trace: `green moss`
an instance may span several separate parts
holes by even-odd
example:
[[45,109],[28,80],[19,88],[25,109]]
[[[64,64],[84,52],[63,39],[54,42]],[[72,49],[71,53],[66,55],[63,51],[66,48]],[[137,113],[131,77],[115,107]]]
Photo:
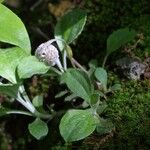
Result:
[[113,120],[116,126],[116,134],[112,141],[111,141],[104,146],[106,148],[111,148],[113,143],[114,145],[117,141],[117,145],[115,146],[115,150],[117,149],[120,150],[120,149],[124,150],[128,149],[128,150],[132,149],[132,150],[141,148],[145,150],[149,148],[147,147],[150,146],[150,137],[149,133],[150,129],[150,94],[147,81],[140,82],[130,81],[126,81],[122,83],[122,91],[115,93],[115,95],[109,98],[108,103],[108,107],[105,113],[105,115]]

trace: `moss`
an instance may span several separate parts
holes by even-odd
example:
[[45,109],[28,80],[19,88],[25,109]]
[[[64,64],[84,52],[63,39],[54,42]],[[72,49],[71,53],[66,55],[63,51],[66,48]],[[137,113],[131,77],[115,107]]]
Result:
[[108,103],[108,107],[105,113],[106,116],[112,119],[115,124],[116,128],[116,132],[115,136],[112,141],[111,141],[104,146],[104,149],[108,147],[108,149],[112,147],[112,144],[118,144],[115,146],[115,150],[117,149],[120,150],[120,149],[124,150],[129,149],[127,150],[133,149],[131,150],[137,149],[141,149],[141,148],[145,150],[149,148],[147,147],[150,146],[150,140],[149,142],[150,137],[149,133],[150,129],[150,95],[148,85],[148,81],[137,82],[133,81],[126,81],[122,83],[122,91],[115,93],[115,95],[109,98]]

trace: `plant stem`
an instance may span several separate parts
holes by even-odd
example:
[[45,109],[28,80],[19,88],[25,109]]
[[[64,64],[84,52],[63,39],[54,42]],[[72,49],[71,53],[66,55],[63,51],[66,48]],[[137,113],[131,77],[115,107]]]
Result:
[[[19,88],[19,90],[16,100],[20,103],[27,109],[32,113],[28,113],[28,115],[31,114],[32,116],[39,117],[45,119],[51,119],[55,116],[53,115],[45,114],[38,112],[34,106],[31,102],[27,94],[23,85],[22,84]],[[20,112],[16,112],[16,111],[13,113],[18,113]],[[27,116],[27,113],[23,113],[26,114]],[[21,95],[22,93],[22,97]],[[11,111],[10,113],[12,113]]]
[[25,111],[15,110],[11,110],[13,111],[7,111],[6,114],[20,114],[30,116],[34,116],[30,113]]
[[24,100],[21,96],[19,92],[18,93],[16,100],[20,103],[27,109],[32,113],[34,114],[35,110],[36,111],[35,107],[28,102]]
[[61,63],[59,59],[58,59],[56,63],[56,64],[61,72],[63,73],[64,72],[64,68],[63,68]]
[[67,69],[67,62],[66,58],[67,60],[67,55],[66,50],[64,50],[63,55],[63,64],[65,72]]
[[71,62],[79,68],[85,72],[88,73],[84,67],[73,58],[71,58]]
[[108,57],[108,56],[107,54],[104,58],[102,66],[102,68],[104,68]]

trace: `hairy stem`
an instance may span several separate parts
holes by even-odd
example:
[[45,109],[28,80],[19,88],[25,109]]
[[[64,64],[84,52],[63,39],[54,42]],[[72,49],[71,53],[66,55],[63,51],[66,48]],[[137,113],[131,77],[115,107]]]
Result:
[[76,66],[85,72],[88,73],[84,67],[78,62],[73,58],[71,58],[71,62]]

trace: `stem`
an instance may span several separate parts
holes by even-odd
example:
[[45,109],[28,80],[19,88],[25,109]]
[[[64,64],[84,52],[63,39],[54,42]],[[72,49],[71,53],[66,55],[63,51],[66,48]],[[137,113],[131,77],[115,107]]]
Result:
[[32,104],[24,100],[21,96],[19,92],[18,93],[16,100],[20,103],[27,109],[32,113],[33,113],[33,115],[36,110],[34,106],[32,105],[30,105]]
[[7,111],[6,114],[20,114],[30,116],[32,116],[32,114],[28,112],[24,111],[14,110],[12,111]]
[[66,61],[67,57],[67,54],[65,50],[64,49],[63,56],[63,64],[65,72],[67,69],[67,59]]
[[63,71],[64,73],[64,68],[63,68],[61,63],[59,59],[56,61],[56,64],[62,73]]
[[71,62],[79,68],[85,72],[88,73],[84,67],[80,64],[73,58],[71,58]]
[[57,69],[53,67],[50,67],[50,69],[59,75],[62,75],[62,72]]
[[108,57],[108,56],[107,54],[104,58],[102,66],[102,68],[104,68]]
[[54,118],[56,114],[56,113],[51,114],[53,115],[48,114],[44,114],[37,111],[35,112],[35,116],[43,119],[47,119],[50,120]]

